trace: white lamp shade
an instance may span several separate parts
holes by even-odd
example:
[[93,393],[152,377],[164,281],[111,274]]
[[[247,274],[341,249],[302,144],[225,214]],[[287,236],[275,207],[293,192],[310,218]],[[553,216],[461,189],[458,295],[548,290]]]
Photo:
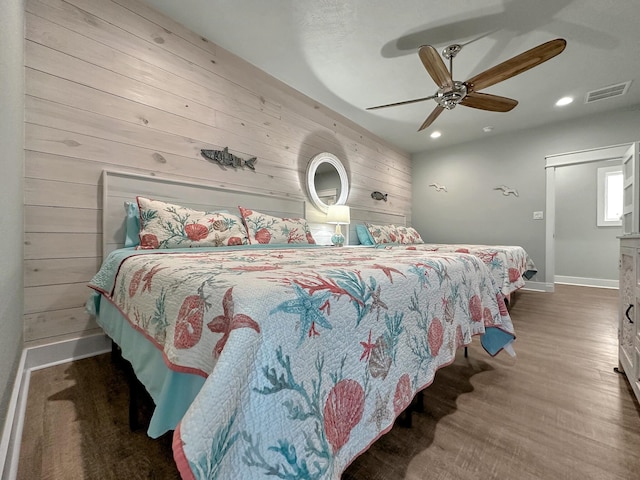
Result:
[[333,224],[350,224],[350,207],[345,205],[329,205],[328,209],[326,222]]

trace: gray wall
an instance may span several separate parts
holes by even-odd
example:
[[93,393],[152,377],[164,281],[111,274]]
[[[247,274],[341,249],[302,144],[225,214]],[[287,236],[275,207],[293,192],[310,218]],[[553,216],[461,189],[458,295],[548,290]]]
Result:
[[23,344],[22,327],[23,303],[23,197],[22,189],[23,179],[23,124],[24,84],[23,79],[24,9],[23,0],[3,0],[0,18],[0,108],[0,206],[0,232],[2,232],[3,253],[0,257],[0,393],[0,425],[4,425],[11,390]]
[[555,256],[555,276],[562,276],[618,280],[619,241],[616,237],[622,234],[622,227],[597,227],[597,168],[620,165],[620,162],[603,161],[583,164],[562,166],[555,169],[556,203]]
[[[413,224],[427,241],[436,242],[507,244],[520,245],[526,249],[540,271],[533,281],[552,282],[545,274],[545,221],[532,219],[533,211],[545,211],[545,156],[549,155],[630,142],[640,140],[640,108],[636,106],[621,111],[584,117],[574,121],[548,125],[513,134],[492,135],[482,140],[438,150],[416,154],[412,156],[413,186]],[[504,196],[492,188],[502,183],[518,190],[520,197]],[[446,185],[449,193],[438,192],[427,184],[435,182]]]

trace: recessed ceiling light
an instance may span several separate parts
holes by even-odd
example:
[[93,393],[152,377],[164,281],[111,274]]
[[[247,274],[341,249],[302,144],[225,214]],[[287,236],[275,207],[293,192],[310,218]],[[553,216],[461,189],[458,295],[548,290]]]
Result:
[[441,136],[441,132],[437,131],[435,131],[431,133],[430,137],[434,139],[437,138],[439,138]]
[[555,104],[557,106],[564,106],[569,104],[573,102],[573,98],[571,97],[562,97],[564,98],[560,98]]
[[483,131],[486,133],[490,132],[495,128],[492,126],[485,126],[484,128],[483,126]]

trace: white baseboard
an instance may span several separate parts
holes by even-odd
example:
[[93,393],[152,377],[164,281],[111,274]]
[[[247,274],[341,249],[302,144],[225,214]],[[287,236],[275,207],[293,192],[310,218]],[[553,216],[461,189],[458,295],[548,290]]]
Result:
[[557,275],[554,278],[555,283],[562,284],[582,286],[602,288],[617,289],[619,288],[619,281],[615,280],[583,277],[563,276]]
[[111,343],[108,337],[102,334],[88,336],[27,348],[23,350],[15,379],[0,443],[0,480],[16,480],[21,442],[31,372],[40,369],[108,352],[111,350]]
[[551,293],[554,291],[554,287],[552,283],[541,282],[529,281],[525,281],[525,285],[522,289],[524,290],[542,292],[546,292]]

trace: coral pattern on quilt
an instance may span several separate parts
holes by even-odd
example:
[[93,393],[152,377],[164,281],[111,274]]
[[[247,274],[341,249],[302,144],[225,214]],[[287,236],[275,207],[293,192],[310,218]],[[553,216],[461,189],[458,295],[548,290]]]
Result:
[[[484,261],[502,293],[506,296],[525,286],[525,279],[531,279],[537,271],[535,264],[524,249],[518,246],[492,246],[457,244],[420,244],[402,248],[408,248],[418,250],[445,253],[462,253],[474,255]],[[387,246],[384,248],[395,248]]]
[[484,263],[477,256],[402,249],[344,249],[321,247],[304,249],[197,251],[132,255],[122,260],[112,285],[95,285],[123,312],[134,327],[144,332],[163,352],[170,367],[208,376],[203,387],[174,433],[174,457],[183,478],[212,479],[245,478],[338,479],[349,463],[392,425],[396,416],[408,406],[415,393],[432,382],[437,369],[452,362],[459,346],[470,344],[473,335],[487,335],[495,329],[512,334],[514,330],[500,291]]
[[192,247],[215,247],[247,244],[246,231],[239,216],[230,214],[226,212],[202,212],[178,205],[138,196],[137,200],[140,216],[140,244],[137,249],[164,249]]

